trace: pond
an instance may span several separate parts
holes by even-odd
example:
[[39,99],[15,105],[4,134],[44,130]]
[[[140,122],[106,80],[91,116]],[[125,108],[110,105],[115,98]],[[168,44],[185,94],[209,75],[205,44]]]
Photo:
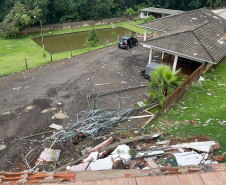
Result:
[[[54,53],[58,53],[67,51],[71,51],[71,46],[73,50],[76,50],[85,48],[88,47],[83,44],[85,44],[85,40],[88,35],[89,31],[85,31],[83,32],[77,32],[73,33],[63,34],[52,36],[45,36],[44,39],[44,46],[46,51]],[[135,32],[130,31],[121,27],[114,27],[116,28],[112,28],[98,29],[96,30],[100,40],[98,44],[102,45],[104,44],[116,42],[119,36],[119,40],[122,36],[128,35],[126,36],[135,36]],[[38,38],[33,38],[34,41],[41,46],[42,46],[42,41],[41,37],[36,37]]]

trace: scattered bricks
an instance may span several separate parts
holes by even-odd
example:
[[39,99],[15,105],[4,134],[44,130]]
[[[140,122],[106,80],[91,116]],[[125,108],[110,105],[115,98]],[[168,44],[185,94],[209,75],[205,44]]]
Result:
[[145,146],[149,148],[152,146],[152,143],[144,143]]
[[129,178],[131,175],[132,174],[125,174],[125,178]]
[[99,151],[101,149],[105,147],[110,144],[113,140],[113,139],[111,136],[110,138],[104,141],[90,150],[88,153],[89,154],[93,152]]
[[216,141],[215,142],[216,144],[211,146],[214,147],[212,148],[216,149],[220,148],[220,144]]
[[224,157],[223,155],[219,155],[215,157],[216,161],[219,162],[223,161]]

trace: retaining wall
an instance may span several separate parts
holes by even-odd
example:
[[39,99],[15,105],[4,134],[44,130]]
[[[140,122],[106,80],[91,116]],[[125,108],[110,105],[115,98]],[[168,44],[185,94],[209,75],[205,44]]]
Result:
[[[55,30],[70,29],[80,27],[92,26],[99,25],[109,24],[126,21],[131,20],[136,20],[138,19],[138,15],[134,15],[130,16],[124,16],[120,17],[112,18],[97,20],[91,20],[83,21],[71,22],[61,23],[49,24],[43,25],[43,31],[50,31]],[[25,34],[39,32],[41,31],[40,25],[36,25],[38,26],[33,26],[25,28],[19,33],[21,34]]]

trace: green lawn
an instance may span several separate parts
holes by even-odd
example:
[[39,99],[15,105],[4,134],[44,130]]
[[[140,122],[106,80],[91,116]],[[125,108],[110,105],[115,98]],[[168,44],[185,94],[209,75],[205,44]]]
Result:
[[[25,69],[25,58],[27,58],[29,68],[42,65],[46,63],[50,62],[50,55],[47,51],[45,56],[43,56],[42,48],[37,44],[30,39],[32,38],[41,36],[39,32],[34,34],[21,35],[15,38],[10,39],[0,38],[0,76],[2,76],[2,70],[4,75],[5,75],[20,71]],[[84,27],[73,29],[68,29],[56,31],[51,31],[51,35],[56,35],[60,34],[76,32],[92,30],[94,28],[96,29],[109,28],[113,26],[120,26],[135,32],[144,34],[144,30],[136,25],[142,22],[142,20],[138,20],[140,21],[136,21],[122,22],[113,24]],[[68,51],[69,52],[64,52],[53,55],[53,61],[55,61],[70,57],[72,52]],[[88,48],[77,50],[73,50],[73,55],[77,55],[83,53],[88,52]],[[99,49],[105,45],[100,45],[95,48],[91,48],[91,50]],[[44,36],[50,35],[49,32],[44,32]],[[114,44],[116,43],[111,43]]]
[[[146,127],[153,128],[156,126],[162,129],[165,129],[168,134],[168,138],[180,138],[182,139],[203,134],[210,138],[212,140],[216,140],[220,143],[221,147],[217,153],[221,153],[226,152],[226,86],[226,56],[219,64],[215,66],[203,76],[205,80],[202,84],[196,82],[186,93],[183,99],[173,106],[167,113],[160,116]],[[226,159],[223,160],[226,162]]]

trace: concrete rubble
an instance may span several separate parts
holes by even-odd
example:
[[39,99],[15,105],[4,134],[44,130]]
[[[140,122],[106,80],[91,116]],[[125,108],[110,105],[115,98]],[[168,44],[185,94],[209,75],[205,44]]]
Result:
[[38,158],[36,163],[40,163],[42,162],[47,163],[54,162],[58,161],[60,156],[61,150],[51,149],[49,148],[45,148],[43,152],[41,154],[39,158]]
[[[130,142],[126,141],[126,140],[120,144],[112,144],[107,147],[107,143],[113,142],[113,138],[106,139],[105,141],[95,147],[91,151],[96,151],[90,153],[88,157],[83,160],[79,165],[73,166],[68,170],[73,171],[89,170],[94,171],[101,170],[124,169],[138,169],[143,170],[154,169],[158,169],[161,167],[179,167],[194,166],[198,167],[201,165],[218,164],[218,162],[214,159],[213,154],[214,150],[220,147],[219,143],[214,141],[195,142],[179,143],[175,145],[169,145],[170,140],[156,141],[155,142],[156,138],[160,137],[161,133],[157,132],[152,134],[149,138],[143,139],[134,140]],[[187,168],[185,172],[190,172]],[[105,151],[103,156],[103,151]],[[184,174],[185,171],[182,170]]]

